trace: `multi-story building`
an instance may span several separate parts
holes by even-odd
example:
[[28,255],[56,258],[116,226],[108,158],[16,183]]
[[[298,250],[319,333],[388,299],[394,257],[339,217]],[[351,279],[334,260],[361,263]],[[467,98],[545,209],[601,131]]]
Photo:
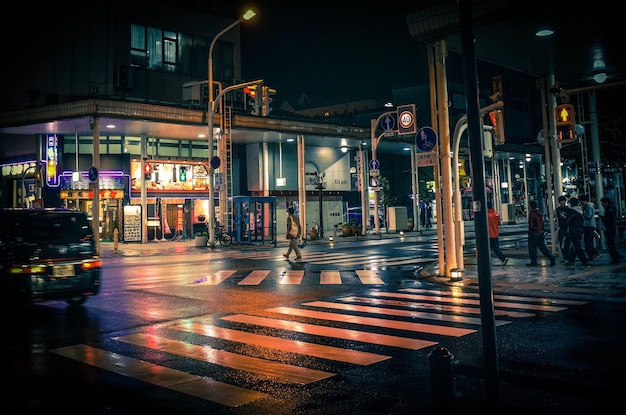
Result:
[[[350,112],[351,118],[335,113],[309,114],[283,113],[276,109],[266,117],[252,115],[243,85],[220,97],[215,116],[214,142],[208,147],[208,80],[209,45],[216,39],[212,55],[214,98],[226,87],[248,84],[242,80],[239,27],[221,33],[238,19],[238,11],[232,10],[230,2],[125,2],[111,0],[78,7],[69,14],[52,4],[41,5],[3,27],[3,39],[17,39],[8,46],[7,55],[13,57],[12,74],[3,76],[0,122],[0,206],[62,206],[88,211],[98,220],[101,239],[110,238],[117,227],[121,240],[132,241],[192,236],[198,217],[210,215],[209,182],[213,176],[217,218],[242,240],[274,240],[283,233],[285,208],[296,204],[308,227],[318,223],[328,232],[343,220],[348,206],[360,205],[367,188],[367,173],[371,132],[367,121],[389,110],[378,104]],[[412,206],[412,195],[416,190],[410,180],[412,136],[381,140],[378,150],[382,176],[389,175],[398,205]],[[426,97],[415,91],[397,91],[399,103],[418,102],[418,115],[429,111]],[[434,181],[430,169],[422,176],[423,190]],[[523,121],[512,136],[526,136]],[[516,74],[515,81],[529,86],[532,81]],[[520,110],[532,100],[526,99],[515,105]],[[461,109],[461,100],[454,99],[451,107]]]

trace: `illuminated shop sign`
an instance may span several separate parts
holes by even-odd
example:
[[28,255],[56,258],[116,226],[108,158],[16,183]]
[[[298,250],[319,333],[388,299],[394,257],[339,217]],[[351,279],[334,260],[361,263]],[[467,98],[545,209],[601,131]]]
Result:
[[58,178],[57,174],[58,170],[58,137],[55,135],[48,135],[46,142],[46,183],[50,186],[58,186]]

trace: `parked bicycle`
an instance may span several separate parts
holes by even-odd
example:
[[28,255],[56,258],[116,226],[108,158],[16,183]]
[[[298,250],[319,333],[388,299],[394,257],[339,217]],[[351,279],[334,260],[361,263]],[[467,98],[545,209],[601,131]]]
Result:
[[222,225],[216,225],[215,228],[215,239],[223,246],[230,246],[232,243],[232,236],[227,232],[226,228]]
[[515,217],[515,223],[518,224],[522,224],[527,223],[527,214],[520,203],[515,205],[516,210]]

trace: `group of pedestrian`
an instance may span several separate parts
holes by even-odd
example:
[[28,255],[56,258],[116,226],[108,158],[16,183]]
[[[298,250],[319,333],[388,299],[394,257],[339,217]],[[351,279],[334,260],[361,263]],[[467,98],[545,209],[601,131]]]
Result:
[[[616,221],[617,211],[610,198],[604,196],[601,200],[604,212],[599,223],[596,219],[595,207],[587,195],[581,195],[580,199],[573,197],[568,200],[566,196],[559,196],[558,201],[559,205],[555,210],[558,228],[557,233],[557,241],[563,257],[565,265],[570,266],[575,264],[577,258],[584,267],[590,267],[590,262],[598,258],[600,253],[594,244],[595,234],[598,224],[604,231],[606,247],[612,259],[611,264],[619,264],[624,257],[616,250],[617,225]],[[545,227],[543,215],[536,201],[532,200],[529,204],[528,219],[528,249],[530,262],[526,265],[530,267],[538,266],[538,250],[549,260],[550,266],[554,266],[556,262],[556,257],[545,244]],[[501,250],[499,244],[499,228],[502,220],[489,201],[487,212],[490,246],[493,253],[502,261],[502,265],[506,265],[509,259]]]
[[617,250],[615,245],[617,232],[616,209],[609,197],[603,197],[601,201],[604,211],[604,215],[600,216],[600,222],[598,223],[594,204],[590,201],[588,195],[581,195],[579,199],[574,197],[569,199],[569,208],[566,196],[559,196],[559,206],[556,210],[557,216],[557,222],[559,226],[558,235],[559,246],[563,255],[565,265],[574,265],[578,257],[583,266],[588,267],[592,261],[599,257],[600,253],[594,243],[595,235],[598,228],[603,228],[607,250],[612,259],[611,264],[619,264],[623,257]]

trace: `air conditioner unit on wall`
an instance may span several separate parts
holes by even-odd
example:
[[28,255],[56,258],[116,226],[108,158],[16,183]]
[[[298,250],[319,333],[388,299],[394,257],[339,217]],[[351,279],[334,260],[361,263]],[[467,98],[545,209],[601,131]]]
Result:
[[128,65],[122,64],[117,64],[116,69],[115,76],[116,82],[115,84],[116,88],[128,90],[132,89],[133,85],[133,72],[132,68]]
[[208,89],[206,83],[189,83],[183,85],[183,105],[196,108],[206,107],[208,104]]

